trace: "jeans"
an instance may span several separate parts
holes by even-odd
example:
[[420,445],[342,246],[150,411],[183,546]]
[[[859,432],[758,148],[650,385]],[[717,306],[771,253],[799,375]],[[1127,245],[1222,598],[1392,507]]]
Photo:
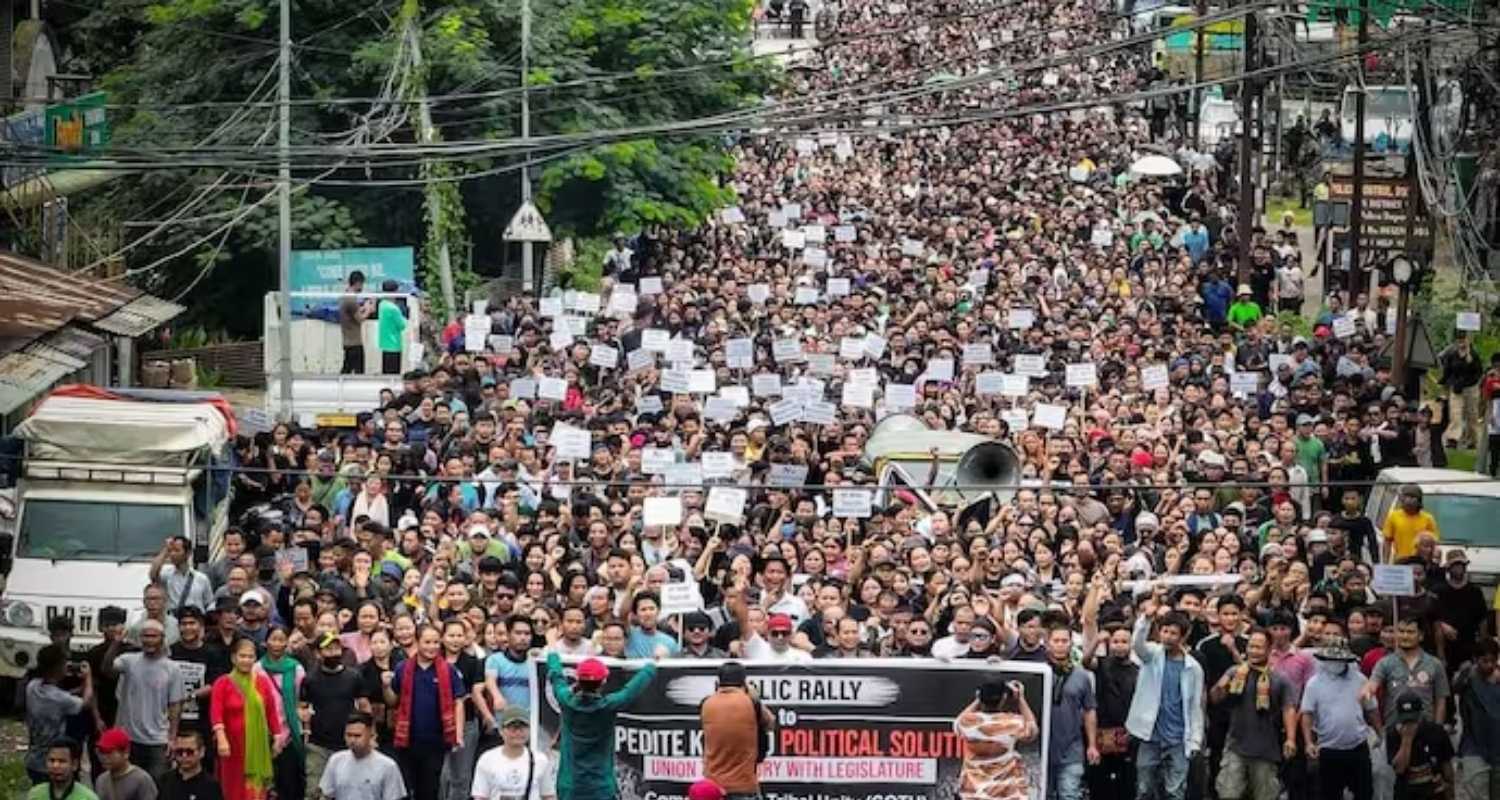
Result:
[[1083,800],[1083,784],[1085,769],[1084,763],[1079,763],[1053,765],[1050,770],[1049,796],[1055,800]]
[[442,772],[443,800],[470,800],[479,734],[479,727],[476,719],[467,719],[465,723],[462,740],[462,746],[457,750],[449,751],[445,757]]
[[130,762],[149,774],[159,786],[170,768],[168,757],[168,749],[166,745],[157,745],[132,743],[130,747]]
[[1343,800],[1346,788],[1352,793],[1354,800],[1372,800],[1371,753],[1365,744],[1351,750],[1320,749],[1318,755],[1318,796],[1323,800]]
[[388,375],[397,375],[401,373],[402,353],[399,351],[382,351],[382,373]]
[[1459,785],[1462,790],[1457,796],[1462,800],[1489,800],[1500,797],[1500,769],[1493,769],[1482,757],[1472,756],[1459,757]]
[[343,347],[343,360],[341,374],[363,374],[365,370],[365,356],[363,344]]
[[1142,740],[1137,750],[1136,766],[1137,770],[1136,800],[1184,800],[1189,761],[1184,743],[1166,745]]

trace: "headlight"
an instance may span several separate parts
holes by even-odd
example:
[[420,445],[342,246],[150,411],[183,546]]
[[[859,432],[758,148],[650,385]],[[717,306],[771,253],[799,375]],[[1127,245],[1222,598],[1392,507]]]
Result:
[[0,619],[3,619],[4,623],[17,628],[31,628],[36,627],[35,613],[28,603],[17,601],[0,601]]

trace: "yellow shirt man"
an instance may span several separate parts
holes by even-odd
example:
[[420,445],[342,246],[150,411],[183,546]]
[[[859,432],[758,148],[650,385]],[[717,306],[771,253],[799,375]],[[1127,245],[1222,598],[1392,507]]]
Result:
[[1398,505],[1391,510],[1386,519],[1382,531],[1384,540],[1392,545],[1391,561],[1395,562],[1401,559],[1415,554],[1418,535],[1424,532],[1430,532],[1434,538],[1440,540],[1438,526],[1434,517],[1427,510],[1419,510],[1415,513],[1411,513]]

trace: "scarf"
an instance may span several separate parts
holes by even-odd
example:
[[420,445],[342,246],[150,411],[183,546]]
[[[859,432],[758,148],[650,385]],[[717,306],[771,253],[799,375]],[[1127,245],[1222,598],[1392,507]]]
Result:
[[268,654],[262,658],[260,664],[265,671],[276,678],[280,689],[284,714],[290,733],[290,745],[298,754],[302,751],[303,743],[300,717],[297,712],[298,702],[296,680],[296,671],[301,663],[284,653],[280,660],[273,660]]
[[1051,664],[1054,677],[1052,685],[1052,706],[1059,706],[1063,698],[1065,685],[1073,669],[1071,658],[1066,665]]
[[[460,741],[456,723],[453,689],[451,679],[452,666],[441,655],[433,664],[437,684],[440,716],[444,743],[449,748],[456,747]],[[415,657],[405,660],[401,666],[401,693],[397,714],[393,744],[397,748],[410,747],[413,698],[416,690],[415,684],[417,668]]]
[[1271,701],[1271,677],[1269,665],[1257,669],[1246,663],[1235,667],[1230,680],[1229,691],[1231,695],[1238,696],[1242,695],[1252,671],[1259,676],[1256,686],[1255,706],[1257,711],[1266,711],[1270,709]]
[[274,773],[267,710],[256,685],[256,676],[234,670],[229,674],[244,699],[244,743],[245,749],[243,773],[247,785],[260,789],[268,787],[274,782]]

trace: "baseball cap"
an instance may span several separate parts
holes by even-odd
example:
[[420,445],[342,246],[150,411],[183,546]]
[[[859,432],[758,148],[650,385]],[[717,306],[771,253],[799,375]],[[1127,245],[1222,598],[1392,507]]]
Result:
[[714,626],[711,619],[707,614],[700,611],[695,611],[685,615],[683,619],[683,626],[684,630],[691,630],[697,628],[701,628],[712,630]]
[[1310,425],[1315,424],[1316,420],[1312,415],[1306,414],[1302,414],[1297,417],[1296,424],[1297,426]]
[[502,710],[500,717],[500,727],[508,727],[513,724],[518,723],[529,726],[530,720],[530,716],[528,710],[519,706],[511,705]]
[[725,792],[717,783],[708,779],[700,779],[690,786],[688,792],[688,800],[725,800]]
[[1465,551],[1461,548],[1456,547],[1451,549],[1446,553],[1445,560],[1445,565],[1451,565],[1457,563],[1469,564],[1469,560]]
[[608,678],[609,668],[600,660],[596,658],[589,658],[580,663],[576,671],[576,676],[579,681],[594,683],[602,683]]
[[481,536],[489,539],[489,532],[488,528],[481,524],[476,524],[469,527],[466,534],[470,537]]
[[1412,692],[1408,691],[1402,693],[1396,701],[1394,717],[1397,724],[1413,722],[1420,719],[1423,711],[1423,702],[1419,696]]
[[252,589],[243,593],[240,597],[239,602],[242,606],[250,603],[254,603],[260,605],[264,605],[264,599],[258,590]]
[[1160,527],[1160,521],[1156,514],[1149,512],[1142,512],[1136,516],[1135,524],[1137,529],[1146,528],[1157,531]]
[[781,631],[788,632],[792,631],[794,626],[791,617],[785,614],[778,613],[770,616],[767,622],[767,627],[768,631]]
[[1307,533],[1306,540],[1306,544],[1328,543],[1328,536],[1326,530],[1319,528],[1314,528]]
[[114,727],[106,730],[100,734],[97,743],[97,750],[102,753],[128,751],[131,745],[131,740],[129,736],[122,728]]
[[382,564],[381,569],[381,575],[384,577],[389,577],[399,581],[404,577],[404,571],[400,565],[394,562],[387,561]]

